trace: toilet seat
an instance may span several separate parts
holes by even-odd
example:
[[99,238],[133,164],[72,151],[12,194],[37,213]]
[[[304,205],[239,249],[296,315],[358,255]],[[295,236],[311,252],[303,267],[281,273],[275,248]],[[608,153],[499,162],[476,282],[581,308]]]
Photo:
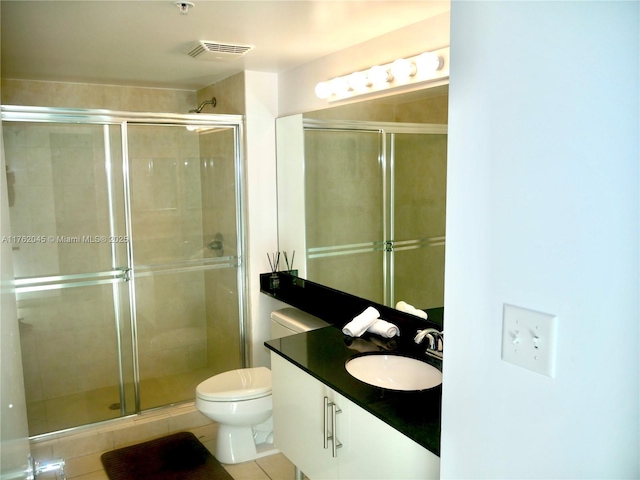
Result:
[[254,367],[227,371],[209,378],[198,385],[196,389],[196,395],[200,398],[207,401],[229,402],[254,399],[266,396],[271,394],[272,387],[271,378],[271,371],[265,367]]

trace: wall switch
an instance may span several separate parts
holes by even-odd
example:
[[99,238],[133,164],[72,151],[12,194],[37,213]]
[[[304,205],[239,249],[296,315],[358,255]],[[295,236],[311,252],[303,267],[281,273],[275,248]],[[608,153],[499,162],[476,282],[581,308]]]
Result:
[[554,377],[555,371],[557,316],[531,310],[511,305],[505,304],[503,311],[502,360],[550,377]]

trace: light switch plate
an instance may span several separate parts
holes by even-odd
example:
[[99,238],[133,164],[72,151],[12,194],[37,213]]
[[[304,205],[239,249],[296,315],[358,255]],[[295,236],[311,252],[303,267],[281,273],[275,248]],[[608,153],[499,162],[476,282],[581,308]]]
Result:
[[554,377],[555,371],[557,316],[551,315],[504,303],[503,314],[502,353],[502,360],[550,377]]

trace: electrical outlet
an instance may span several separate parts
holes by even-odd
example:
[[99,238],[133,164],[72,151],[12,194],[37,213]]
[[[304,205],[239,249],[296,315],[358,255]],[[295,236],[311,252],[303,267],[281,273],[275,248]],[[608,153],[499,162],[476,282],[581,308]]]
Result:
[[557,317],[552,315],[511,305],[505,304],[503,311],[502,360],[550,377],[554,377],[555,371]]

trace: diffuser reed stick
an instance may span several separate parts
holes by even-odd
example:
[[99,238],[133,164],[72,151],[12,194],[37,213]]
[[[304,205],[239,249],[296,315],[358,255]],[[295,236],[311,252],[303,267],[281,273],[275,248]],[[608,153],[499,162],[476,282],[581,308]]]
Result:
[[280,258],[280,252],[273,253],[273,259],[267,252],[267,255],[271,270],[270,281],[270,288],[275,289],[279,288],[280,283],[280,279],[278,273]]

